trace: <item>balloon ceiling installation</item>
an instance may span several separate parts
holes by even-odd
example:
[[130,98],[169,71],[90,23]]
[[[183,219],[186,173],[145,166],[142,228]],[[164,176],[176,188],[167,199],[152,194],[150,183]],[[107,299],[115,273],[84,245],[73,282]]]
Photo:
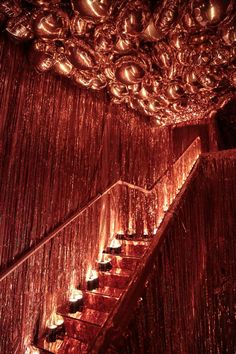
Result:
[[50,71],[68,78],[78,85],[95,90],[100,90],[106,87],[114,103],[127,103],[132,108],[150,117],[159,125],[174,124],[201,118],[216,105],[226,101],[235,94],[236,76],[235,64],[236,42],[236,21],[235,0],[194,0],[190,1],[178,0],[147,1],[137,0],[26,0],[3,0],[0,4],[0,23],[14,40],[19,42],[32,41],[29,57],[37,72],[42,73]]

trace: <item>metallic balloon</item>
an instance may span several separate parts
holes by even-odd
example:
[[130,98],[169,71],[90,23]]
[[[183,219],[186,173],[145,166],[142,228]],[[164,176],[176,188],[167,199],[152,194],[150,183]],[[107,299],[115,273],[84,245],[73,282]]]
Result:
[[163,38],[166,34],[170,32],[170,30],[174,28],[177,22],[178,17],[180,9],[180,1],[178,1],[164,0],[163,2],[159,2],[159,3],[153,15],[153,20],[154,26],[158,33],[158,39],[159,39]]
[[124,36],[120,37],[121,36],[116,36],[116,42],[114,46],[114,51],[117,53],[126,53],[131,51],[137,48],[137,41],[136,41],[133,39],[128,38],[124,38]]
[[118,59],[115,63],[115,76],[117,80],[124,84],[129,85],[141,82],[146,73],[147,65],[144,64],[144,62],[137,58],[132,56],[125,56]]
[[109,53],[112,51],[114,44],[116,35],[115,34],[115,26],[110,23],[106,23],[96,26],[96,28],[94,34],[94,44],[95,50],[101,52],[105,53]]
[[172,48],[176,50],[180,50],[186,47],[187,37],[185,33],[177,31],[175,32],[169,36],[169,44]]
[[118,82],[114,82],[109,85],[109,90],[112,95],[116,97],[115,98],[122,100],[127,96],[129,95],[129,92],[126,86],[126,85],[123,84]]
[[74,14],[70,20],[69,24],[70,28],[71,34],[76,37],[81,37],[87,35],[89,36],[90,34],[91,28],[93,28],[93,25],[90,23],[86,21],[77,14]]
[[222,37],[224,41],[227,45],[231,45],[235,44],[236,40],[236,15],[235,15],[230,23],[228,23],[223,26],[222,27],[220,31]]
[[101,90],[106,87],[107,83],[106,77],[105,76],[101,74],[97,74],[96,77],[95,77],[91,80],[90,87],[91,89],[96,90]]
[[151,15],[151,14],[147,5],[143,1],[137,0],[133,0],[135,1],[128,1],[126,5],[121,11],[119,14],[117,21],[117,32],[121,34],[121,35],[132,36],[136,36],[140,34],[147,26],[149,22]]
[[111,0],[80,0],[71,0],[72,7],[74,11],[78,11],[81,17],[89,21],[96,23],[105,21],[108,18],[110,14],[111,6]]
[[32,4],[43,9],[48,9],[58,5],[61,3],[61,0],[26,0],[27,2]]
[[171,66],[173,58],[173,53],[170,47],[167,43],[163,42],[159,42],[154,45],[152,53],[152,58],[153,62],[162,68],[168,68]]
[[76,71],[73,71],[72,78],[75,83],[84,87],[89,88],[91,84],[92,80],[91,73],[87,71],[78,70],[74,70]]
[[69,40],[65,42],[65,47],[66,53],[69,59],[74,66],[79,69],[84,70],[92,70],[96,69],[96,63],[94,50],[85,42],[83,40],[73,39],[69,39]]
[[158,30],[156,28],[152,16],[147,26],[143,32],[143,36],[146,40],[150,41],[154,41],[154,42],[159,40],[160,38],[160,34]]
[[26,41],[32,39],[34,36],[32,25],[29,14],[22,14],[17,17],[14,17],[9,20],[6,27],[6,30],[11,37],[18,41]]
[[165,91],[167,98],[171,100],[177,100],[184,95],[184,89],[182,84],[178,82],[170,82],[167,87]]
[[49,71],[53,66],[55,64],[56,50],[55,46],[54,46],[49,43],[44,42],[40,40],[36,40],[33,44],[30,50],[29,57],[30,62],[38,73],[43,73]]
[[228,13],[228,12],[231,8],[231,0],[207,0],[209,1],[203,0],[193,0],[191,4],[192,10],[192,14],[194,18],[194,19],[200,26],[204,28],[207,26],[213,26],[218,24],[223,20],[224,20]]
[[75,70],[73,65],[66,56],[65,54],[60,54],[56,56],[54,65],[53,66],[54,72],[60,75],[68,77],[72,77]]
[[10,18],[19,16],[23,11],[22,10],[18,4],[12,1],[8,0],[4,0],[0,2],[0,13],[4,14],[5,15]]
[[64,11],[60,10],[51,10],[49,11],[39,11],[35,17],[34,22],[34,31],[36,36],[41,38],[57,40],[65,38],[68,32],[69,26],[69,20],[68,16]]

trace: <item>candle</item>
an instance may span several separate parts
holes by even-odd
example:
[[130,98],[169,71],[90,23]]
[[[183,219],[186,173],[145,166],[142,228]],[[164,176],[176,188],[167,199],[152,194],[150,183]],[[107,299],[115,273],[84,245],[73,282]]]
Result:
[[49,324],[47,325],[46,338],[48,342],[54,342],[56,341],[57,331],[57,325],[55,324]]
[[89,290],[90,291],[95,289],[99,287],[99,281],[98,276],[96,271],[91,271],[89,275],[86,279],[87,286],[87,290]]
[[127,233],[127,237],[130,238],[135,238],[136,237],[136,233],[131,230],[128,230]]
[[108,248],[108,252],[112,254],[120,254],[121,252],[121,243],[118,239],[114,238],[111,242]]
[[57,327],[57,337],[59,338],[64,337],[65,333],[65,331],[64,320],[62,316],[58,315],[56,315],[55,324]]
[[101,271],[108,271],[112,269],[111,259],[107,257],[108,256],[103,254],[101,258],[98,262],[98,269]]
[[77,289],[73,289],[69,298],[69,313],[76,313],[77,311],[81,311],[83,306],[83,295],[82,291],[81,291]]
[[124,239],[124,232],[122,231],[118,231],[116,235],[116,238],[119,239]]
[[29,347],[28,346],[25,352],[25,354],[40,354],[39,348],[38,350],[36,347],[32,346]]

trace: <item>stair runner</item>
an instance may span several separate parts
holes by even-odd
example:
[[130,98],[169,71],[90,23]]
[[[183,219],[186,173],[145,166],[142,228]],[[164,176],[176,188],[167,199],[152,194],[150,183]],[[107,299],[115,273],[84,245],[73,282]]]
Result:
[[67,354],[72,353],[83,354],[87,353],[91,349],[98,334],[102,329],[106,321],[122,295],[128,287],[139,261],[145,254],[152,238],[146,235],[140,236],[138,239],[136,235],[117,235],[121,244],[121,250],[120,254],[110,254],[109,247],[105,253],[109,257],[112,268],[104,271],[100,270],[98,272],[99,285],[96,289],[90,290],[86,289],[82,290],[83,301],[79,311],[72,313],[69,307],[69,302],[57,309],[57,314],[62,316],[62,325],[51,329],[51,333],[47,331],[43,337],[39,339],[36,345],[40,353],[48,353]]

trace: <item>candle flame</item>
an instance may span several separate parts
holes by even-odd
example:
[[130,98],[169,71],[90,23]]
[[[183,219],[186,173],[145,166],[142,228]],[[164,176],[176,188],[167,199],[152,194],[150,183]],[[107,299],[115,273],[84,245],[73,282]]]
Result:
[[69,299],[72,300],[78,300],[83,298],[83,294],[81,290],[73,288],[73,289],[70,290],[70,294]]
[[86,280],[90,280],[95,279],[98,277],[97,271],[95,270],[90,269],[89,273],[88,271],[87,273]]
[[121,243],[118,239],[114,238],[113,238],[110,244],[110,247],[113,248],[117,248],[121,246]]

